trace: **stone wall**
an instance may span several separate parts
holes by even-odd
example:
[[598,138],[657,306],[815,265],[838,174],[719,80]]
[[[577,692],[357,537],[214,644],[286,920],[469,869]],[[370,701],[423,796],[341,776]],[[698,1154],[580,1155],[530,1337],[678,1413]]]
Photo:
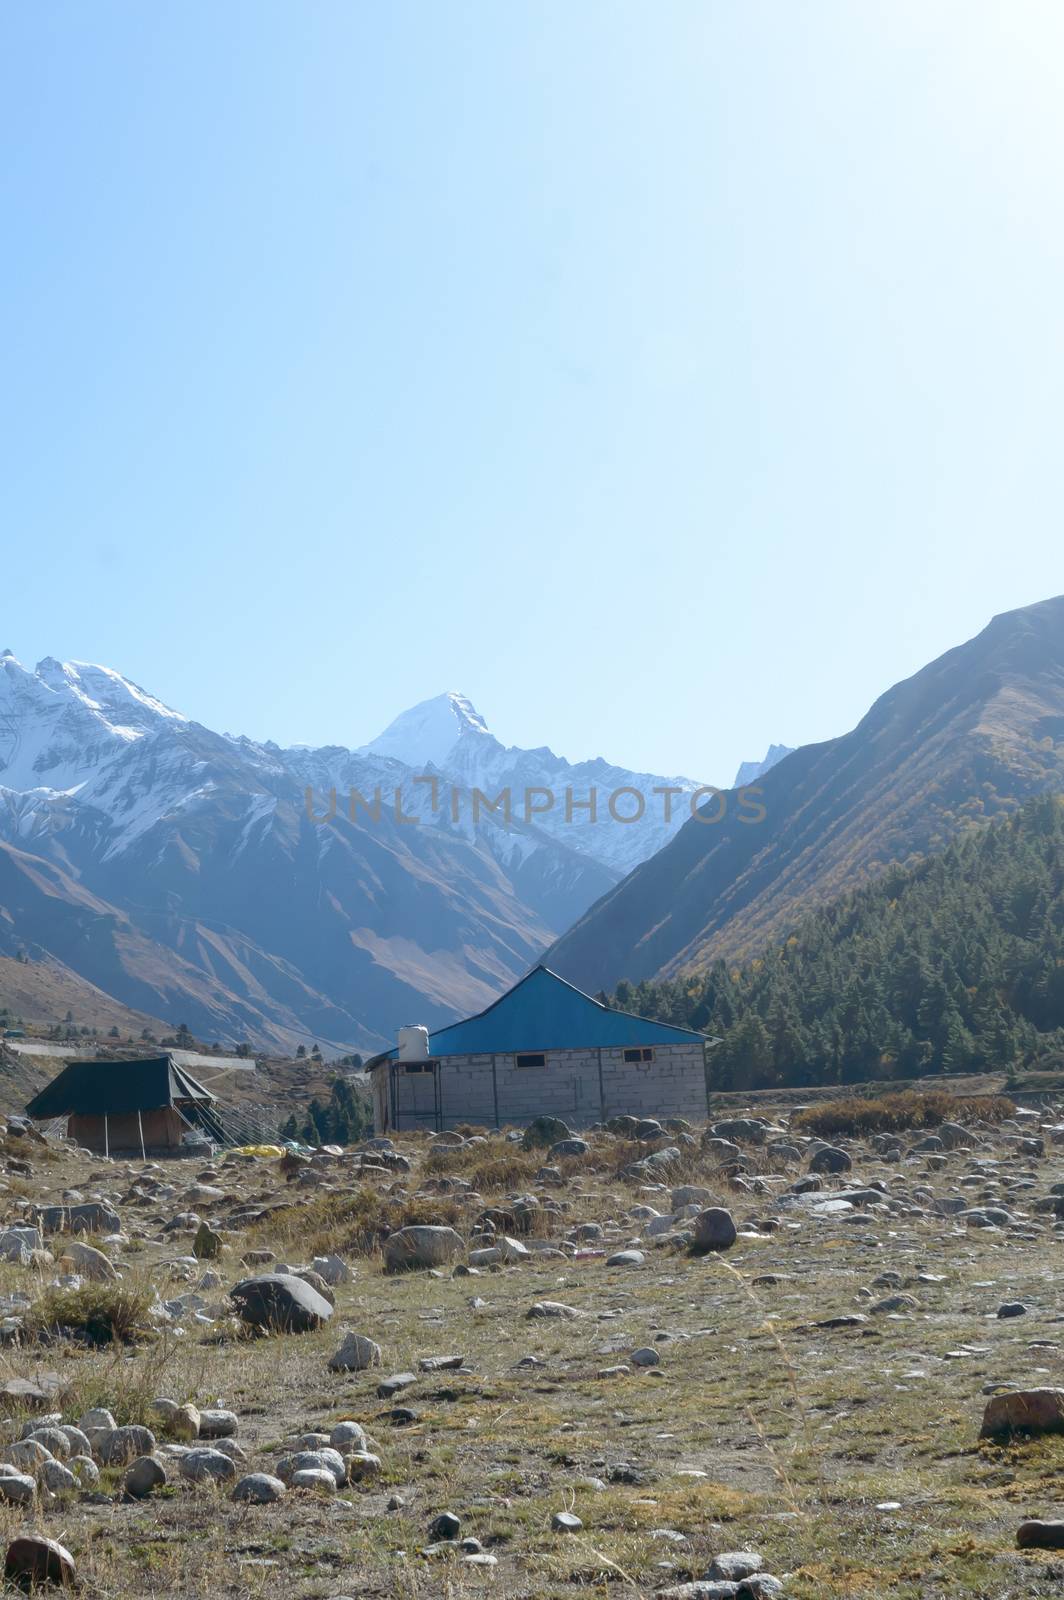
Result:
[[[441,1125],[448,1129],[465,1122],[489,1127],[526,1124],[539,1114],[556,1115],[576,1129],[624,1113],[660,1118],[681,1116],[694,1121],[706,1119],[707,1106],[702,1044],[696,1042],[654,1046],[654,1059],[645,1063],[625,1063],[623,1049],[549,1050],[544,1067],[518,1067],[512,1054],[480,1054],[445,1056],[439,1060]],[[375,1105],[380,1129],[388,1067],[384,1066],[374,1072]],[[399,1128],[432,1127],[434,1122],[399,1115]]]

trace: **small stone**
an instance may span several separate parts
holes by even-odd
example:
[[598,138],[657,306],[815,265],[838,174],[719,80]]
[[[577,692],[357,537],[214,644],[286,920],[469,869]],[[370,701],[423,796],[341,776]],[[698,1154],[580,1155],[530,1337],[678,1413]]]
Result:
[[345,1460],[348,1481],[353,1485],[378,1476],[383,1468],[380,1456],[364,1450],[357,1450],[350,1453]]
[[391,1399],[396,1395],[417,1382],[416,1374],[410,1372],[402,1372],[392,1375],[378,1384],[376,1392],[379,1399]]
[[461,1523],[459,1517],[455,1514],[450,1512],[442,1512],[431,1523],[429,1529],[430,1540],[456,1541],[460,1533]]
[[311,1269],[316,1273],[329,1285],[333,1287],[351,1282],[353,1278],[353,1272],[342,1259],[335,1255],[327,1255],[314,1258],[311,1263]]
[[999,1305],[996,1315],[1000,1319],[1008,1319],[1020,1317],[1027,1314],[1028,1307],[1022,1302],[1016,1301],[1012,1302],[1005,1302]]
[[660,1363],[660,1356],[657,1350],[651,1347],[642,1347],[635,1350],[630,1357],[632,1364],[641,1368],[657,1367]]
[[359,1371],[382,1365],[382,1354],[380,1346],[364,1335],[352,1331],[347,1333],[341,1345],[330,1359],[328,1365],[331,1371]]
[[580,1530],[583,1525],[582,1520],[572,1512],[557,1512],[552,1516],[551,1527],[556,1531],[564,1533],[574,1533]]
[[625,1249],[614,1253],[606,1259],[605,1265],[609,1267],[623,1267],[638,1266],[644,1264],[645,1258],[643,1251],[632,1249]]
[[764,1564],[763,1559],[758,1552],[750,1550],[720,1553],[715,1557],[705,1575],[710,1579],[738,1582],[760,1572]]

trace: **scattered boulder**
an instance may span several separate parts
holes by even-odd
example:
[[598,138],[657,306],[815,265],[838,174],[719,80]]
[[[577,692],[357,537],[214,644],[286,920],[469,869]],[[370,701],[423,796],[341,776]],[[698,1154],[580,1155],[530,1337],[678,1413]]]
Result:
[[117,1280],[118,1274],[111,1260],[99,1249],[72,1238],[64,1243],[61,1265],[69,1261],[70,1267],[66,1270],[72,1270],[82,1277],[93,1281],[104,1282]]
[[165,1468],[154,1456],[140,1456],[132,1462],[127,1469],[123,1481],[123,1486],[127,1494],[137,1499],[147,1498],[153,1490],[165,1484],[167,1480]]
[[242,1280],[229,1292],[242,1322],[262,1333],[300,1333],[316,1330],[333,1315],[333,1307],[309,1285],[291,1274],[274,1273]]
[[1020,1524],[1017,1534],[1017,1547],[1022,1548],[1064,1549],[1064,1521],[1046,1521],[1039,1519],[1029,1519]]
[[737,1230],[730,1212],[721,1207],[711,1207],[699,1213],[694,1219],[691,1249],[697,1253],[721,1252],[730,1249],[737,1239]]
[[808,1171],[813,1174],[835,1174],[847,1172],[852,1169],[852,1159],[847,1152],[837,1147],[826,1145],[814,1152],[808,1164]]
[[1035,1435],[1064,1432],[1064,1388],[1046,1388],[1016,1390],[993,1396],[985,1407],[980,1438],[1000,1438],[1015,1434]]
[[382,1362],[382,1354],[381,1347],[368,1337],[350,1330],[345,1336],[341,1345],[330,1359],[328,1365],[331,1371],[358,1371],[380,1366]]
[[201,1221],[192,1244],[192,1251],[198,1260],[212,1260],[220,1256],[223,1246],[223,1241],[221,1236],[210,1228],[206,1221]]
[[36,1482],[34,1477],[10,1467],[0,1466],[0,1499],[12,1504],[24,1506],[33,1506],[36,1496]]
[[574,1138],[573,1132],[564,1121],[556,1117],[544,1115],[534,1118],[525,1129],[520,1146],[526,1151],[538,1149],[548,1150],[559,1143]]
[[48,1206],[37,1209],[35,1216],[40,1229],[47,1235],[61,1232],[106,1235],[120,1232],[122,1224],[119,1214],[111,1207],[101,1202],[87,1202],[65,1206]]
[[125,1466],[138,1457],[153,1454],[156,1448],[156,1438],[148,1428],[138,1425],[130,1425],[115,1428],[94,1443],[102,1464],[106,1466]]
[[231,1495],[232,1501],[259,1504],[268,1504],[282,1500],[287,1492],[285,1483],[278,1478],[266,1473],[254,1473],[243,1476],[236,1484]]
[[73,1586],[76,1581],[76,1567],[72,1555],[60,1542],[36,1534],[17,1537],[8,1546],[5,1563],[5,1578],[23,1588],[31,1588],[44,1584],[58,1584],[65,1587]]
[[390,1272],[443,1266],[465,1253],[465,1246],[461,1236],[451,1226],[413,1225],[398,1230],[387,1238],[384,1244],[384,1258],[386,1270]]
[[230,1481],[236,1477],[236,1466],[231,1457],[219,1450],[208,1447],[197,1447],[189,1450],[180,1457],[180,1471],[182,1476],[191,1481],[198,1482],[209,1480],[220,1482]]

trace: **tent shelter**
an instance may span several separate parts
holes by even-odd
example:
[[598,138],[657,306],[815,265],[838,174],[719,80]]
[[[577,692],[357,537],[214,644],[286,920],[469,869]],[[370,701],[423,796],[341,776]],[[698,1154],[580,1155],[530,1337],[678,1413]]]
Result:
[[217,1130],[213,1113],[214,1097],[171,1057],[165,1055],[133,1060],[74,1060],[26,1106],[26,1114],[38,1121],[68,1117],[67,1135],[93,1152],[108,1155],[136,1155],[163,1154],[181,1148],[184,1132],[191,1123],[214,1135]]

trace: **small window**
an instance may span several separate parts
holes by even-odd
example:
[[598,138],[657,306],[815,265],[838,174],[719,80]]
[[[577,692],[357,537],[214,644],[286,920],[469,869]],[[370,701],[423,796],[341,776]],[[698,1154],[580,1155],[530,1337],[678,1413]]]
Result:
[[544,1053],[517,1053],[515,1057],[516,1068],[541,1068],[546,1066],[546,1058]]
[[404,1064],[405,1074],[432,1073],[434,1064],[431,1062],[422,1062],[410,1062]]
[[654,1048],[644,1047],[642,1048],[629,1048],[624,1050],[623,1057],[625,1063],[648,1063],[654,1060]]

